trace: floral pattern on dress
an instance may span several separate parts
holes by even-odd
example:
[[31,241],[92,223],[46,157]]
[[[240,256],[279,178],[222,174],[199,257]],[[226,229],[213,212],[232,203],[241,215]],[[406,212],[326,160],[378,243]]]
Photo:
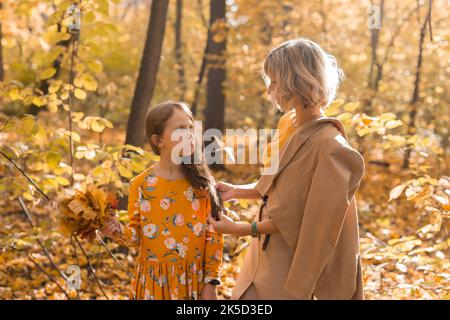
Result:
[[124,229],[123,237],[115,241],[130,246],[138,246],[139,252],[131,281],[129,298],[134,299],[156,300],[167,299],[198,299],[205,283],[213,279],[220,279],[220,267],[222,258],[223,242],[223,236],[215,232],[207,222],[207,217],[210,210],[209,196],[203,196],[205,192],[194,190],[186,179],[172,181],[156,176],[151,167],[133,179],[130,185],[128,208],[129,223]]

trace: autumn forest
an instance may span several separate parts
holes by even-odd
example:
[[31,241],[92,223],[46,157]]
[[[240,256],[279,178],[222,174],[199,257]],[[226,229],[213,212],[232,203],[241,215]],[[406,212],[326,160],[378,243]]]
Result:
[[[270,49],[287,40],[302,37],[313,40],[334,56],[345,75],[334,100],[324,112],[344,124],[350,143],[364,157],[365,173],[356,195],[365,298],[370,300],[387,299],[450,299],[450,258],[449,83],[449,50],[450,32],[448,2],[444,0],[120,0],[0,0],[0,299],[82,299],[128,299],[128,289],[137,251],[95,234],[90,241],[61,227],[60,198],[76,190],[94,186],[113,198],[119,222],[128,223],[127,204],[130,180],[159,158],[149,147],[144,134],[145,118],[148,108],[167,100],[186,101],[196,120],[200,120],[204,129],[217,129],[225,135],[216,141],[227,158],[239,149],[246,150],[254,141],[237,142],[226,138],[226,129],[275,129],[282,113],[274,107],[262,76],[262,64]],[[222,278],[218,290],[218,299],[229,299],[252,237],[225,235],[222,263]],[[215,179],[240,184],[255,182],[259,176],[258,164],[226,164],[209,166]],[[259,210],[260,200],[233,200],[225,201],[225,207],[242,221],[252,221]],[[74,274],[78,275],[79,287],[67,286]],[[102,194],[92,191],[99,203]]]

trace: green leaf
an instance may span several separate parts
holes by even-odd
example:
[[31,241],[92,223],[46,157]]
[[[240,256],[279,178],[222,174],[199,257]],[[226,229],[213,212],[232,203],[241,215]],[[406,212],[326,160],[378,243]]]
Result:
[[366,127],[365,128],[357,129],[357,132],[358,136],[362,137],[369,133],[371,131],[370,128]]
[[85,100],[87,96],[86,92],[81,89],[77,88],[74,91],[74,96],[77,98],[81,100]]
[[105,128],[105,126],[101,119],[93,119],[91,122],[90,126],[93,131],[98,132],[103,132]]
[[56,152],[51,151],[47,153],[47,163],[49,167],[53,169],[59,166],[59,164],[61,160],[61,156],[60,154]]
[[97,82],[93,77],[89,75],[85,75],[83,78],[83,85],[86,90],[91,91],[96,91],[98,87],[98,83]]
[[58,182],[53,178],[48,178],[43,181],[43,185],[45,189],[51,189],[49,190],[56,189],[59,187],[59,186]]
[[61,80],[57,80],[52,82],[49,88],[49,93],[56,93],[58,91],[62,84],[62,81]]
[[40,74],[40,78],[43,80],[48,79],[54,76],[56,72],[56,69],[54,68],[48,68],[46,69]]
[[75,86],[80,88],[83,87],[84,81],[82,77],[80,76],[76,77],[74,80],[74,84]]
[[12,100],[15,101],[23,98],[18,88],[13,88],[9,91],[9,95]]
[[103,66],[102,63],[96,60],[92,60],[88,62],[87,65],[90,70],[96,73],[98,73],[102,71],[103,70]]
[[354,115],[348,112],[344,112],[346,113],[343,113],[338,116],[337,115],[337,119],[343,122],[344,122],[351,119],[353,116]]
[[56,176],[58,177],[55,177],[55,179],[59,185],[66,186],[70,185],[70,183],[68,179],[64,177],[60,176]]
[[35,122],[34,118],[29,116],[25,116],[19,121],[21,122],[20,125],[21,129],[25,132],[31,132],[34,130]]
[[340,112],[340,108],[344,102],[342,99],[336,99],[326,108],[324,112],[325,112],[326,116],[333,116],[339,113]]
[[345,104],[343,108],[344,108],[345,111],[349,112],[353,112],[358,109],[360,105],[359,102],[352,102]]
[[109,4],[108,0],[96,0],[96,1],[98,5],[98,11],[106,15],[110,14],[109,13]]
[[118,164],[118,169],[121,176],[127,178],[132,178],[133,174],[132,176],[132,171],[127,168],[124,166],[120,164]]
[[60,105],[56,102],[51,102],[48,104],[48,108],[51,113],[56,113],[58,110],[58,105]]
[[41,107],[45,105],[46,103],[46,99],[44,97],[40,96],[35,96],[34,98],[33,96],[32,103],[38,107]]

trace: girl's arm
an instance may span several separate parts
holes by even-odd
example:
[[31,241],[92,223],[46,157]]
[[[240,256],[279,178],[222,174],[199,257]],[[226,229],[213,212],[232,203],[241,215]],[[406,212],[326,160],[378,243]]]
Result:
[[129,247],[135,247],[139,245],[140,241],[140,227],[139,194],[137,186],[134,179],[130,181],[130,185],[128,201],[128,214],[129,220],[128,224],[124,226],[114,219],[106,223],[104,227],[100,230],[102,234],[110,238],[119,244]]
[[257,182],[243,185],[235,185],[219,181],[216,186],[217,191],[221,193],[222,200],[226,201],[233,198],[238,199],[259,199],[262,197],[255,188]]
[[[229,217],[222,215],[219,221],[213,220],[215,219],[210,216],[207,221],[212,225],[215,231],[225,234],[230,234],[240,236],[247,236],[252,234],[252,223],[237,222],[233,222]],[[260,222],[256,222],[256,229],[259,234],[270,234],[279,233],[279,231],[275,225],[271,220],[265,220]]]

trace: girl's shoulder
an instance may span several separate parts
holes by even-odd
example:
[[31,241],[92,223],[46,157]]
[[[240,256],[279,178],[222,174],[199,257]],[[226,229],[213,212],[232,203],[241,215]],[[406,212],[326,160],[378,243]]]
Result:
[[152,176],[153,176],[153,168],[151,167],[149,168],[148,168],[143,171],[130,180],[130,185],[133,184],[140,185],[145,181],[147,177]]
[[182,178],[173,180],[170,180],[156,174],[154,170],[153,165],[136,176],[132,180],[131,178],[130,184],[134,184],[138,187],[146,183],[146,185],[156,187],[158,184],[158,188],[165,188],[177,190],[184,189],[188,189],[190,186],[190,184],[186,178]]

